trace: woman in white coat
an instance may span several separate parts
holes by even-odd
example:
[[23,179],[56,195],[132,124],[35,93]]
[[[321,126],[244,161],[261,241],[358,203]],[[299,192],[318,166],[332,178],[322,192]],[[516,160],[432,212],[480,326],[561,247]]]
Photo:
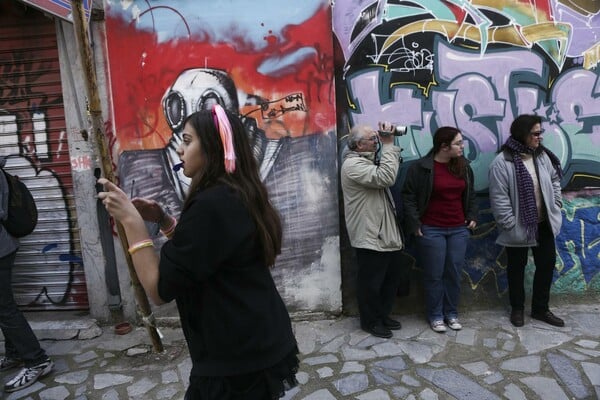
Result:
[[549,296],[556,260],[555,239],[562,225],[560,180],[562,173],[559,160],[555,155],[541,144],[544,131],[541,127],[541,117],[534,115],[520,115],[512,122],[510,130],[511,134],[490,166],[489,173],[489,189],[491,206],[499,232],[497,243],[505,247],[507,256],[507,273],[511,313],[510,320],[513,325],[518,327],[524,325],[524,303],[525,299],[524,276],[530,247],[533,254],[535,268],[531,304],[531,317],[555,326],[564,326],[564,321],[553,314],[549,309]]

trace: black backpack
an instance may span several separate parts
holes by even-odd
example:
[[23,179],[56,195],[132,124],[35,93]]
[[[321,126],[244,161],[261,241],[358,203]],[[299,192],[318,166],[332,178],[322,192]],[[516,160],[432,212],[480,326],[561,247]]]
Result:
[[38,213],[34,198],[25,184],[19,180],[19,178],[8,173],[2,169],[7,181],[9,190],[9,196],[7,214],[6,220],[2,221],[3,228],[13,236],[19,238],[30,234],[36,226],[38,219]]

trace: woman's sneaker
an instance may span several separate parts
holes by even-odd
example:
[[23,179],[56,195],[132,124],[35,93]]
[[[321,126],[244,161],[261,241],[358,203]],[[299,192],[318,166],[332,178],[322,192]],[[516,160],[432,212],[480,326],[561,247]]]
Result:
[[50,373],[54,365],[55,364],[49,359],[31,367],[25,367],[13,378],[6,383],[3,390],[8,393],[17,391],[27,387],[35,383],[40,378]]
[[447,319],[447,324],[450,329],[455,330],[461,330],[462,328],[462,326],[459,321],[458,318],[451,318]]
[[6,357],[0,357],[0,371],[4,371],[21,366],[22,365],[22,361],[18,359],[14,358]]
[[431,322],[430,326],[433,331],[440,333],[446,332],[446,327],[443,321],[441,320],[437,320],[432,322]]

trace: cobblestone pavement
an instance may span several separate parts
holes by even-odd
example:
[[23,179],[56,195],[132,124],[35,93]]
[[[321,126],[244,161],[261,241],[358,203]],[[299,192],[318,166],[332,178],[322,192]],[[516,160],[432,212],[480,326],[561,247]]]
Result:
[[[600,399],[600,306],[578,304],[555,309],[555,313],[566,320],[566,328],[556,328],[527,317],[524,328],[513,328],[505,310],[482,311],[467,313],[462,319],[464,328],[457,332],[451,331],[441,334],[433,332],[420,316],[399,316],[403,326],[391,339],[375,338],[361,331],[356,318],[295,322],[294,327],[301,352],[301,367],[297,377],[301,384],[287,393],[285,399],[310,400],[351,399],[367,400],[412,399],[434,400],[439,399],[528,399]],[[32,322],[45,348],[56,364],[54,371],[30,387],[18,392],[0,395],[5,400],[26,399],[62,400],[67,399],[182,399],[191,365],[181,331],[177,328],[163,328],[165,352],[158,354],[153,352],[145,328],[138,328],[123,336],[114,335],[111,327],[99,327],[93,322],[83,320],[57,323]],[[1,372],[0,379],[3,384],[18,371]]]

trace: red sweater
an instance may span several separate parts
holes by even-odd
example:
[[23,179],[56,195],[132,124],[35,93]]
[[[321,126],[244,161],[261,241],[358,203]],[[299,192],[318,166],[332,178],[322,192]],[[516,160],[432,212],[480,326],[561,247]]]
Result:
[[466,186],[464,179],[456,177],[449,172],[447,163],[441,163],[434,160],[433,177],[433,188],[427,209],[421,219],[423,224],[439,227],[454,227],[466,224],[462,203],[462,194]]

